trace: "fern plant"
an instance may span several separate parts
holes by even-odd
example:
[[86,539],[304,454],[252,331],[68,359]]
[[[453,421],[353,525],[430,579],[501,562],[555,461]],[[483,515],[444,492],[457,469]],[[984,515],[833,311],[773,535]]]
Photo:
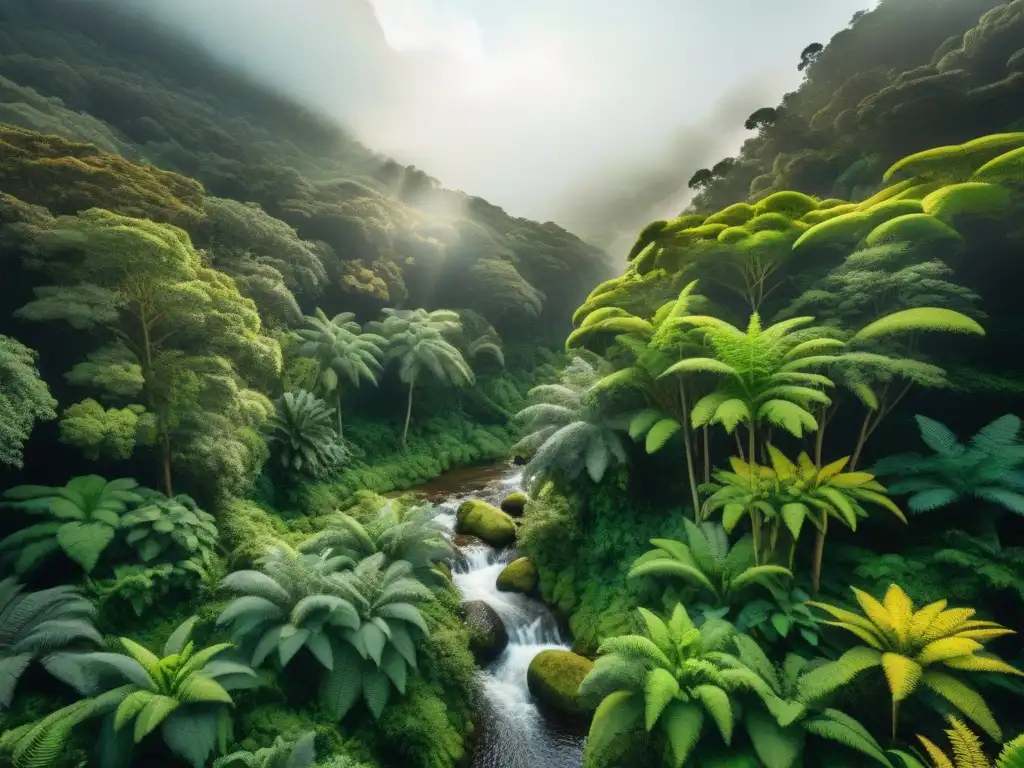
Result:
[[743,537],[731,546],[726,532],[721,525],[710,523],[696,524],[689,520],[684,520],[687,542],[653,538],[651,542],[656,548],[642,555],[633,563],[628,578],[647,576],[659,578],[670,577],[681,579],[703,590],[710,597],[712,609],[733,607],[746,599],[742,594],[747,588],[757,585],[764,585],[778,577],[788,577],[792,575],[788,569],[777,565],[754,565],[754,545],[750,537]]
[[264,425],[269,434],[268,441],[277,454],[281,467],[289,472],[314,479],[322,479],[341,467],[347,460],[348,454],[332,424],[332,411],[320,398],[305,390],[284,393],[275,403],[275,412]]
[[974,620],[975,610],[964,608],[947,609],[945,600],[937,601],[915,611],[911,600],[899,586],[892,584],[881,601],[853,587],[854,595],[864,615],[819,602],[809,602],[832,616],[834,621],[825,622],[849,631],[866,644],[847,651],[836,663],[837,676],[849,679],[868,668],[882,667],[892,699],[892,737],[896,737],[900,704],[923,686],[961,712],[997,741],[1001,739],[1001,729],[981,695],[957,676],[961,672],[984,672],[1024,676],[1022,672],[993,655],[984,652],[984,642],[1014,632],[992,621]]
[[286,667],[303,647],[328,671],[320,692],[325,705],[340,721],[362,697],[376,719],[386,707],[392,685],[404,695],[408,669],[417,667],[416,649],[421,638],[428,635],[427,625],[417,606],[433,597],[430,590],[412,576],[412,566],[403,560],[386,565],[384,552],[364,558],[351,567],[351,559],[342,555],[302,554],[280,544],[270,548],[260,564],[261,571],[240,571],[227,575],[221,587],[242,594],[219,615],[218,625],[229,625],[237,644],[251,654],[251,665],[260,666],[274,653],[279,666]]
[[603,373],[608,372],[608,365],[598,357],[593,363],[577,355],[562,372],[559,383],[541,385],[530,390],[529,396],[534,403],[518,413],[515,418],[524,428],[525,436],[514,446],[513,451],[527,453],[530,457],[523,471],[523,481],[529,492],[536,492],[546,480],[555,479],[564,482],[573,482],[584,470],[594,483],[600,483],[609,467],[626,462],[626,453],[616,429],[619,420],[608,414],[605,405],[593,390]]
[[994,763],[989,760],[982,749],[980,740],[962,721],[952,715],[947,718],[950,728],[945,731],[952,748],[952,758],[944,752],[935,743],[923,736],[917,736],[932,762],[934,768],[1020,768],[1024,763],[1024,735],[1019,736],[1004,745]]
[[330,318],[318,307],[314,315],[304,317],[305,327],[293,332],[295,337],[302,342],[298,353],[316,361],[319,369],[318,385],[321,392],[334,397],[334,410],[337,420],[337,433],[339,438],[343,436],[342,399],[343,395],[343,380],[357,387],[364,381],[376,385],[383,370],[383,362],[387,340],[378,334],[362,333],[353,313],[345,312]]
[[219,758],[213,763],[213,768],[313,768],[315,759],[315,732],[311,731],[301,735],[295,742],[289,742],[279,735],[272,746],[259,749],[255,751],[240,751]]
[[61,550],[87,573],[94,569],[100,557],[114,539],[123,515],[130,506],[141,503],[144,498],[137,492],[138,484],[132,479],[107,480],[95,475],[75,477],[63,487],[34,486],[29,485],[12,488],[3,494],[6,501],[3,506],[50,518],[47,522],[29,526],[5,538],[0,544],[0,550],[8,560],[13,559],[15,574],[24,574],[38,567],[52,555]]
[[907,509],[916,514],[931,512],[971,498],[991,504],[1019,515],[1024,515],[1024,441],[1020,439],[1021,420],[1015,415],[1002,416],[981,429],[965,446],[951,430],[940,422],[918,415],[917,420],[922,440],[934,453],[928,456],[915,453],[898,454],[881,460],[871,470],[876,474],[898,478],[890,487],[891,493],[908,494]]
[[[159,728],[164,743],[175,756],[195,768],[204,768],[212,753],[226,751],[232,724],[229,708],[234,704],[229,691],[255,686],[258,682],[257,674],[247,665],[220,656],[231,649],[231,644],[224,643],[198,649],[190,639],[197,617],[191,617],[176,628],[167,639],[160,657],[128,638],[119,638],[123,653],[93,652],[78,654],[60,654],[54,665],[55,673],[82,694],[94,700],[88,717],[105,716],[97,747],[97,764],[102,768],[121,765],[129,761],[134,748]],[[30,731],[24,738],[33,739]]]
[[585,699],[600,700],[590,727],[585,749],[587,763],[606,753],[614,738],[642,725],[648,734],[657,731],[668,744],[665,762],[675,768],[681,768],[692,755],[706,733],[705,723],[708,719],[726,745],[731,744],[737,712],[736,694],[748,690],[770,697],[767,683],[737,659],[723,652],[731,633],[729,626],[718,622],[709,622],[699,629],[694,626],[683,606],[677,605],[667,623],[646,609],[640,609],[648,635],[628,635],[606,639],[599,648],[600,657],[581,684],[578,694]]
[[461,321],[457,312],[449,310],[436,310],[429,312],[425,309],[407,310],[384,309],[385,320],[367,324],[387,340],[386,362],[395,362],[398,366],[399,379],[408,387],[407,407],[401,439],[403,449],[406,444],[411,417],[414,390],[425,374],[429,374],[444,385],[460,387],[475,384],[475,375],[460,351],[444,335],[461,330]]
[[218,532],[214,517],[200,508],[190,496],[179,494],[170,499],[155,491],[142,494],[147,497],[146,503],[126,513],[121,519],[121,526],[125,532],[125,540],[135,551],[145,564],[158,560],[175,562],[195,557],[201,560],[216,549]]
[[762,697],[758,703],[764,705],[743,707],[743,723],[757,755],[766,768],[791,768],[799,763],[805,752],[807,736],[828,740],[850,748],[885,766],[891,766],[879,744],[859,722],[840,710],[826,706],[829,699],[849,682],[833,674],[830,665],[824,662],[810,662],[797,654],[787,654],[782,664],[777,667],[771,662],[757,643],[743,633],[734,637],[737,659],[746,668],[753,670],[767,683],[773,696]]
[[101,643],[101,638],[93,623],[96,611],[92,603],[84,597],[78,589],[70,586],[63,586],[27,593],[24,587],[11,577],[0,581],[0,712],[11,706],[18,681],[33,661],[39,661],[47,670],[56,658],[54,654]]
[[440,509],[430,503],[405,508],[392,500],[388,500],[379,506],[375,514],[365,525],[343,512],[336,512],[330,519],[325,530],[299,545],[299,552],[323,554],[328,552],[349,557],[353,566],[358,560],[383,551],[388,562],[405,561],[411,565],[416,578],[425,583],[439,584],[442,577],[433,566],[453,556],[454,550],[448,539],[446,529],[437,519]]

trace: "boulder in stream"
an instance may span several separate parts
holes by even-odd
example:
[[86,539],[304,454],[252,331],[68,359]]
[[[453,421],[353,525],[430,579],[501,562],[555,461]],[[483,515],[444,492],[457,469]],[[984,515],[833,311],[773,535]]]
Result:
[[502,570],[498,576],[496,586],[499,591],[508,592],[516,592],[526,594],[533,592],[536,588],[538,583],[538,574],[535,566],[528,557],[522,557],[513,561]]
[[531,662],[528,669],[527,681],[530,692],[538,701],[540,707],[568,715],[581,716],[592,714],[593,709],[581,703],[577,693],[581,682],[595,665],[587,658],[566,650],[545,650],[538,654]]
[[500,617],[492,606],[481,600],[472,600],[463,603],[466,624],[470,631],[470,648],[479,665],[484,665],[498,658],[507,646],[509,641],[508,633]]
[[524,514],[525,506],[528,500],[526,494],[521,491],[514,491],[506,496],[502,501],[500,505],[501,510],[514,517],[520,517]]
[[514,520],[509,515],[492,505],[480,500],[467,500],[461,504],[457,511],[455,533],[460,534],[469,534],[477,537],[494,547],[502,547],[513,542],[516,536],[516,528]]

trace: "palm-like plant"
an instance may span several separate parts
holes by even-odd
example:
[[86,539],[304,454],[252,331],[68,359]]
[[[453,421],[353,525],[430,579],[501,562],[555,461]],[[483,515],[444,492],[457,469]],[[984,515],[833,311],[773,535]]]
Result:
[[482,355],[490,355],[500,367],[504,367],[505,361],[501,340],[496,331],[489,329],[487,331],[469,343],[466,349],[466,355],[471,359],[475,359]]
[[85,696],[92,697],[90,716],[105,715],[105,720],[98,746],[98,762],[102,767],[120,765],[129,760],[134,747],[158,728],[167,747],[178,757],[195,768],[205,767],[212,752],[226,752],[231,729],[231,691],[259,684],[256,674],[248,665],[233,660],[216,658],[231,649],[229,642],[198,649],[189,638],[198,617],[191,617],[173,631],[166,642],[160,657],[128,638],[119,638],[124,653],[92,652],[81,654],[61,654],[54,666],[55,673]]
[[875,474],[893,476],[898,479],[890,486],[891,493],[908,494],[907,506],[912,513],[927,513],[972,497],[996,505],[1019,515],[1024,515],[1024,441],[1020,440],[1021,419],[1008,413],[982,428],[965,446],[949,428],[939,422],[920,415],[916,416],[922,440],[934,453],[929,456],[913,453],[904,453],[882,459],[871,469]]
[[83,596],[76,587],[62,586],[29,593],[11,577],[0,581],[0,711],[10,706],[19,679],[33,661],[38,660],[47,670],[54,659],[53,654],[100,643],[102,639],[93,624],[96,611],[92,603]]
[[315,732],[311,731],[302,735],[294,742],[290,742],[278,736],[272,746],[259,749],[253,752],[247,751],[240,751],[219,758],[213,763],[213,768],[313,768],[315,759]]
[[934,768],[1020,768],[1024,763],[1024,734],[1003,745],[1001,752],[994,763],[989,760],[982,749],[980,739],[958,718],[951,716],[947,718],[950,728],[945,731],[949,739],[952,750],[952,757],[943,752],[934,742],[922,736],[917,737],[928,754]]
[[319,386],[324,395],[334,394],[338,436],[343,436],[342,403],[343,390],[342,381],[347,381],[357,387],[364,381],[374,385],[383,371],[382,361],[385,354],[386,339],[376,334],[362,332],[353,312],[344,312],[329,319],[322,310],[317,308],[314,315],[304,317],[306,327],[295,331],[294,335],[303,342],[299,348],[300,355],[315,359],[319,367]]
[[725,623],[709,622],[699,629],[693,626],[683,606],[677,605],[668,623],[648,611],[639,609],[647,627],[647,636],[629,635],[607,639],[599,648],[600,657],[580,686],[579,693],[582,697],[601,700],[591,724],[585,750],[590,759],[602,754],[616,737],[642,723],[649,734],[657,728],[668,742],[671,766],[679,768],[684,765],[702,738],[706,719],[710,718],[725,744],[731,743],[736,715],[735,694],[745,689],[770,696],[765,681],[735,658],[722,652],[732,632]]
[[363,559],[348,571],[340,570],[353,564],[345,555],[302,554],[280,544],[270,548],[260,563],[261,571],[240,571],[227,575],[221,586],[241,595],[221,613],[217,624],[231,626],[232,635],[241,647],[251,653],[252,666],[262,665],[275,650],[278,663],[284,668],[304,646],[329,673],[322,686],[321,697],[336,717],[343,718],[362,695],[374,716],[379,717],[387,703],[392,684],[404,694],[408,667],[416,668],[417,631],[426,637],[428,628],[416,605],[433,598],[429,589],[411,576],[412,565],[399,560],[386,567],[383,552]]
[[747,588],[778,577],[788,577],[792,575],[788,569],[775,565],[754,565],[754,544],[749,536],[742,538],[730,547],[727,533],[721,525],[710,523],[696,524],[689,520],[684,520],[687,543],[674,540],[652,539],[651,543],[657,548],[640,556],[633,564],[629,573],[629,579],[643,576],[679,578],[701,588],[710,594],[712,608],[723,608],[733,606],[739,601],[741,592]]
[[892,584],[881,602],[854,587],[853,592],[864,616],[832,605],[815,602],[808,603],[825,611],[836,620],[825,623],[846,629],[865,643],[846,652],[836,663],[837,677],[851,678],[862,671],[876,666],[883,669],[892,698],[892,735],[896,736],[900,704],[922,686],[944,699],[996,740],[1001,740],[1001,731],[991,711],[980,694],[954,675],[958,672],[988,672],[1024,676],[1022,672],[991,654],[983,653],[983,642],[1014,632],[992,621],[973,620],[975,610],[964,608],[948,609],[944,599],[915,610],[911,600],[899,586]]
[[414,388],[426,371],[442,383],[461,387],[474,384],[475,378],[473,372],[460,351],[444,335],[461,329],[458,313],[448,310],[437,310],[430,312],[423,309],[411,310],[384,309],[385,320],[367,325],[387,339],[386,360],[398,362],[400,380],[408,386],[407,410],[400,444],[405,447],[411,417]]
[[575,480],[584,469],[593,482],[600,483],[610,465],[626,462],[626,453],[616,429],[617,421],[608,416],[601,400],[594,388],[608,367],[600,358],[592,364],[578,355],[562,373],[559,383],[541,385],[532,389],[529,394],[534,403],[516,414],[526,433],[513,450],[529,452],[530,458],[523,472],[524,484],[534,492],[543,481],[552,478],[567,481]]
[[382,551],[388,562],[405,561],[412,566],[415,577],[425,583],[437,582],[442,578],[433,566],[452,556],[454,550],[446,535],[446,529],[436,518],[440,511],[435,505],[425,504],[405,508],[388,499],[365,525],[346,513],[336,511],[324,531],[299,545],[299,551],[309,553],[329,553],[347,556],[354,562]]
[[6,491],[3,496],[8,500],[3,506],[49,517],[50,521],[27,527],[5,538],[0,544],[0,550],[6,555],[18,554],[13,566],[17,574],[22,574],[35,568],[60,549],[88,573],[95,567],[102,553],[113,540],[121,522],[121,515],[131,506],[144,500],[135,490],[139,486],[134,479],[121,479],[110,481],[95,475],[74,477],[65,487],[19,486]]
[[326,406],[325,402],[306,390],[284,393],[275,403],[275,413],[267,421],[265,427],[269,434],[268,441],[276,450],[280,464],[285,470],[316,479],[322,479],[344,463],[348,455],[332,423],[332,409]]
[[859,722],[842,711],[824,705],[828,699],[849,682],[841,676],[834,675],[827,662],[810,662],[797,654],[788,654],[780,667],[773,665],[758,644],[747,635],[735,635],[736,657],[745,667],[755,671],[769,686],[773,696],[761,698],[766,707],[744,707],[743,722],[755,751],[766,768],[792,768],[804,753],[807,736],[813,736],[839,743],[863,754],[884,765],[891,766],[879,744]]

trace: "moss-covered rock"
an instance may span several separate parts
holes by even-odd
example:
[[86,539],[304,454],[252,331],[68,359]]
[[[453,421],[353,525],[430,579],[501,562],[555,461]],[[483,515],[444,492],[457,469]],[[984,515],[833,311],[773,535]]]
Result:
[[497,578],[497,587],[498,591],[529,593],[536,589],[538,582],[538,574],[535,566],[528,557],[522,557],[513,561],[503,569]]
[[538,654],[532,661],[528,669],[527,681],[530,692],[538,701],[541,706],[568,715],[589,715],[593,710],[587,707],[579,700],[578,691],[580,684],[593,667],[593,662],[586,658],[570,651],[558,650],[546,650]]
[[514,491],[506,496],[502,501],[500,505],[501,510],[514,517],[522,517],[528,498],[522,491]]
[[509,640],[507,630],[496,611],[485,602],[474,600],[463,603],[466,624],[470,631],[470,649],[478,663],[482,665],[492,662],[499,657],[508,644]]
[[456,533],[476,536],[491,546],[502,547],[514,541],[516,536],[516,527],[512,517],[490,504],[479,500],[469,500],[462,503],[457,511],[456,528]]

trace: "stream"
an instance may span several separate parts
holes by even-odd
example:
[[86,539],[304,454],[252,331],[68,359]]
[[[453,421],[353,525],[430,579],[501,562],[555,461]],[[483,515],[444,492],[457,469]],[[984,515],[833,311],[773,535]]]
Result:
[[[464,562],[453,571],[453,580],[465,599],[484,601],[495,610],[508,632],[509,644],[500,657],[481,671],[480,698],[470,768],[581,768],[585,727],[540,714],[527,687],[527,670],[532,659],[540,652],[549,649],[569,649],[572,640],[563,633],[553,615],[541,602],[522,595],[497,591],[496,584],[498,573],[516,556],[512,550],[497,551],[490,547],[463,548]],[[472,498],[484,500],[497,506],[507,493],[520,489],[521,473],[516,467],[483,467],[450,473],[415,491],[442,507],[438,520],[454,531],[456,511],[462,502]]]

